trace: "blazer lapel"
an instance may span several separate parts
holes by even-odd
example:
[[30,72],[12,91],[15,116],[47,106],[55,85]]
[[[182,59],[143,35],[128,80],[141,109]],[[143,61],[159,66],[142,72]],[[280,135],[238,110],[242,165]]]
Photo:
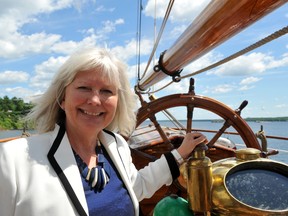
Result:
[[112,132],[104,130],[106,131],[100,131],[100,135],[99,137],[101,142],[105,148],[113,162],[117,169],[129,193],[135,208],[135,214],[138,215],[138,211],[137,208],[139,204],[137,198],[131,185],[131,183],[127,172],[126,169],[127,164],[123,161],[117,145],[117,141],[115,136]]
[[[84,192],[82,185],[81,178],[79,174],[79,171],[74,158],[73,152],[65,132],[65,128],[61,126],[51,148],[48,153],[47,157],[58,176],[70,199],[80,216],[88,216],[88,209]],[[56,132],[59,128],[57,125]]]
[[120,174],[122,179],[125,181],[123,182],[129,181],[128,178],[128,176],[125,169],[125,166],[122,160],[118,151],[116,139],[112,133],[106,134],[106,132],[101,131],[100,134],[100,140],[103,145],[111,158],[113,162]]

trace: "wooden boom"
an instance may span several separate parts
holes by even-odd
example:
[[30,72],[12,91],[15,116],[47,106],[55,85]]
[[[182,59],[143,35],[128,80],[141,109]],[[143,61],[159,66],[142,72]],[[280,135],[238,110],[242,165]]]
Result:
[[211,2],[181,35],[171,47],[171,48],[165,51],[159,60],[160,72],[150,71],[138,84],[139,90],[144,91],[167,76],[173,76],[185,66],[194,61],[242,30],[261,18],[287,2],[287,0],[212,0]]

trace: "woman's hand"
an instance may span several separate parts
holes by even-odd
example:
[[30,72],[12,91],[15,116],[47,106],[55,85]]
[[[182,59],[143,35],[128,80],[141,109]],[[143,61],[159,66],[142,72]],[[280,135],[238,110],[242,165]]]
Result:
[[188,133],[186,134],[184,139],[181,145],[177,150],[180,155],[181,155],[184,160],[189,156],[196,146],[202,143],[203,143],[207,144],[208,142],[207,138],[202,133],[196,132],[192,132],[194,133]]

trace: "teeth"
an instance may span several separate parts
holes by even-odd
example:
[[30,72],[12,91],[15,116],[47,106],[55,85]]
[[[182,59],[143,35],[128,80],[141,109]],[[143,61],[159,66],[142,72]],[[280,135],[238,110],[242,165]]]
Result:
[[83,110],[84,113],[88,115],[97,116],[98,116],[102,113],[94,113]]

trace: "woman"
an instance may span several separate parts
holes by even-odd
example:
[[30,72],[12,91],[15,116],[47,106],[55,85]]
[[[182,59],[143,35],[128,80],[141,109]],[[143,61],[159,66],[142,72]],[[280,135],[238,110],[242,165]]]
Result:
[[30,216],[39,215],[59,216],[68,215],[139,215],[139,203],[142,199],[151,197],[162,185],[168,185],[179,176],[178,166],[191,152],[195,146],[207,140],[201,133],[191,133],[186,135],[182,144],[178,149],[164,155],[159,159],[138,171],[132,162],[128,144],[119,134],[129,136],[134,129],[136,116],[135,109],[136,99],[130,88],[125,72],[126,66],[104,49],[91,48],[75,53],[64,64],[54,78],[51,85],[39,100],[27,119],[35,121],[39,134],[5,143],[0,146],[0,215]]

